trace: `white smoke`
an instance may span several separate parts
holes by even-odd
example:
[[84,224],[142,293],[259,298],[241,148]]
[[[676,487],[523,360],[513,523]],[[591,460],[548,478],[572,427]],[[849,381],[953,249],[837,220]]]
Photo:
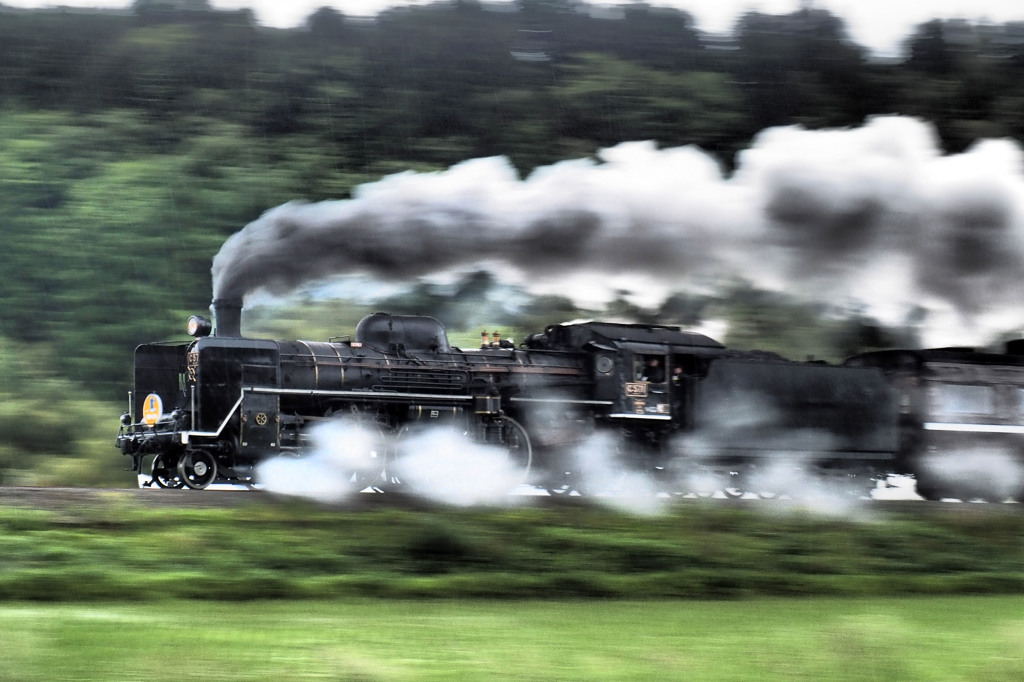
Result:
[[1019,496],[1024,489],[1024,466],[1010,448],[994,446],[970,446],[966,445],[956,447],[956,452],[935,453],[922,459],[922,470],[949,492],[949,496],[968,501],[979,498],[992,502],[1002,502],[1009,498]]
[[[265,461],[257,467],[256,480],[266,492],[336,504],[363,490],[384,487],[435,502],[457,506],[511,506],[524,499],[511,494],[524,482],[524,472],[503,447],[477,443],[459,429],[441,426],[410,431],[386,442],[377,429],[349,420],[339,419],[317,425],[309,431],[310,445],[300,457],[282,456]],[[664,513],[678,493],[721,497],[726,489],[737,486],[749,496],[787,497],[799,501],[800,508],[830,513],[847,513],[857,502],[841,483],[815,474],[808,453],[780,452],[766,458],[753,473],[737,480],[725,467],[713,465],[714,449],[705,444],[694,449],[692,438],[674,453],[689,465],[667,471],[653,471],[636,443],[607,430],[582,439],[569,453],[573,489],[594,502],[621,511],[641,515]],[[976,475],[976,468],[947,469],[948,476]],[[1007,481],[1020,481],[1020,469]],[[998,469],[1005,478],[1008,470]]]
[[522,483],[526,472],[509,458],[507,448],[477,443],[457,428],[430,427],[409,433],[400,439],[394,463],[389,471],[401,482],[402,491],[434,501],[457,506],[502,505],[511,503],[510,494]]
[[334,503],[343,501],[351,495],[367,489],[397,490],[436,502],[459,506],[509,504],[514,500],[508,496],[522,483],[526,472],[509,458],[507,448],[476,443],[459,429],[448,427],[432,427],[405,432],[399,437],[385,436],[376,429],[352,420],[336,419],[309,428],[309,445],[297,456],[281,456],[264,461],[257,467],[256,480],[262,488],[272,493]]
[[[720,453],[709,448],[695,451],[676,443],[673,454],[677,459],[668,461],[665,469],[652,470],[635,444],[610,432],[599,432],[588,438],[573,450],[570,465],[574,475],[572,488],[596,503],[633,514],[654,515],[669,510],[677,496],[764,498],[788,500],[781,506],[775,503],[761,507],[755,501],[751,509],[771,512],[786,511],[808,511],[821,514],[852,517],[864,511],[864,500],[869,500],[874,481],[851,477],[841,471],[829,472],[817,469],[812,451],[787,451],[765,452],[758,461],[746,460],[737,472],[716,457]],[[816,433],[792,433],[789,440],[809,442],[821,436]]]
[[[483,265],[507,269],[539,289],[598,279],[611,290],[628,277],[662,290],[738,276],[768,288],[799,287],[825,297],[857,298],[886,321],[900,321],[912,306],[924,304],[952,329],[967,327],[965,320],[1009,326],[1023,320],[1015,299],[1024,275],[1024,153],[1009,140],[983,140],[962,154],[943,154],[932,126],[920,120],[891,116],[873,118],[860,128],[810,131],[797,127],[768,129],[737,157],[736,171],[727,176],[716,159],[694,147],[659,149],[652,142],[630,142],[599,151],[598,160],[581,159],[544,166],[522,180],[506,158],[474,159],[435,173],[401,173],[357,188],[351,200],[287,204],[274,208],[228,239],[213,261],[214,298],[240,298],[261,289],[280,294],[340,274],[364,274],[393,281]],[[971,340],[946,337],[935,341],[960,344]],[[993,331],[974,327],[972,336]]]
[[773,496],[791,498],[796,504],[796,508],[821,514],[844,516],[859,514],[865,510],[865,501],[871,499],[871,493],[876,484],[874,480],[840,470],[830,471],[816,468],[813,459],[805,453],[779,453],[765,461],[750,478],[750,486],[755,492],[770,491]]
[[659,484],[645,468],[642,461],[636,461],[636,445],[610,432],[599,432],[588,437],[571,451],[569,460],[573,469],[575,485],[580,492],[599,503],[621,511],[642,515],[658,514],[666,509],[667,498],[659,496]]
[[338,502],[367,486],[379,483],[386,453],[379,432],[356,422],[340,419],[318,424],[309,429],[310,446],[299,457],[281,456],[266,460],[257,466],[256,481],[268,492],[331,503]]

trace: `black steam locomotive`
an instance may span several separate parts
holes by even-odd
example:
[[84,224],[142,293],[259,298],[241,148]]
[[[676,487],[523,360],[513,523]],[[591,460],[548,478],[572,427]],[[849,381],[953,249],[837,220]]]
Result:
[[216,335],[205,318],[189,319],[190,342],[143,344],[135,352],[135,386],[116,443],[140,474],[149,459],[153,483],[161,487],[205,488],[214,483],[254,483],[256,466],[272,457],[302,455],[314,425],[337,420],[356,422],[376,436],[345,474],[354,489],[400,486],[404,442],[419,428],[437,425],[502,452],[518,479],[558,493],[588,490],[590,469],[597,465],[596,438],[602,438],[601,468],[645,474],[665,492],[780,493],[811,474],[862,494],[890,473],[915,475],[922,496],[1020,497],[1024,484],[1004,474],[989,482],[948,464],[961,461],[965,445],[1006,458],[1014,471],[1021,466],[1024,431],[1024,358],[1014,355],[984,355],[963,350],[882,352],[854,357],[843,366],[787,360],[771,353],[731,351],[708,337],[669,326],[589,322],[553,325],[516,347],[506,342],[469,350],[450,346],[444,327],[434,318],[377,313],[361,320],[353,338],[327,342],[261,340],[241,336],[241,303],[214,300]]

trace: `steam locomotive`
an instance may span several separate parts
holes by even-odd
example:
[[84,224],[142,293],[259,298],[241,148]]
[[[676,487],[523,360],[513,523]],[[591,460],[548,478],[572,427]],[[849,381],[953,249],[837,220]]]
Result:
[[[216,483],[255,484],[258,464],[278,456],[302,456],[315,425],[345,420],[360,425],[374,435],[364,452],[346,464],[345,478],[354,489],[401,486],[403,459],[417,429],[439,427],[500,452],[517,479],[557,493],[593,492],[589,470],[598,465],[595,441],[603,443],[602,468],[643,474],[667,493],[780,494],[809,475],[841,485],[848,493],[863,494],[891,473],[915,476],[923,497],[1021,498],[1024,486],[1018,473],[1024,460],[1024,358],[1015,345],[1005,356],[955,349],[866,353],[839,365],[792,361],[767,352],[731,350],[703,335],[664,325],[581,322],[552,325],[515,348],[508,341],[471,349],[452,348],[443,325],[434,318],[377,313],[360,320],[353,337],[324,342],[263,340],[241,336],[241,302],[214,300],[216,326],[201,316],[189,319],[189,342],[141,344],[135,351],[134,385],[116,442],[141,475],[148,460],[153,485],[202,489]],[[978,476],[971,459],[1008,465],[990,477]]]

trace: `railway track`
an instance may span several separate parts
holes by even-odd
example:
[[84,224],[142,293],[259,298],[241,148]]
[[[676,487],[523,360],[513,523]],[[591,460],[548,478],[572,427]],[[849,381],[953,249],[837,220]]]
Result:
[[[217,508],[272,504],[288,504],[298,499],[257,490],[235,489],[197,491],[188,489],[130,488],[95,488],[0,486],[0,507],[15,507],[59,511],[85,506],[125,504],[131,506],[181,508]],[[844,500],[844,509],[863,509],[875,512],[922,514],[1024,514],[1024,504],[1010,503],[966,503],[959,501],[926,502],[920,499],[868,499]],[[436,509],[446,505],[413,495],[398,493],[380,494],[365,492],[355,493],[322,506],[342,510],[405,509]],[[715,499],[696,497],[681,497],[663,500],[666,508],[709,504],[752,509],[818,509],[827,514],[833,508],[828,504],[817,504],[818,499]],[[600,504],[623,508],[613,497],[549,496],[545,494],[513,494],[508,497],[509,507],[547,507]]]

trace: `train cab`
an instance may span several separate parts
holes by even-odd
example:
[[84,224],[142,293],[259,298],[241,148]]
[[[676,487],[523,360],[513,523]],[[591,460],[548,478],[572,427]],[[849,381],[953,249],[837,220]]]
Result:
[[655,346],[626,343],[624,349],[626,353],[626,370],[621,393],[618,403],[610,416],[616,419],[634,419],[658,421],[668,421],[672,419],[672,402],[669,379],[670,366],[668,346]]

